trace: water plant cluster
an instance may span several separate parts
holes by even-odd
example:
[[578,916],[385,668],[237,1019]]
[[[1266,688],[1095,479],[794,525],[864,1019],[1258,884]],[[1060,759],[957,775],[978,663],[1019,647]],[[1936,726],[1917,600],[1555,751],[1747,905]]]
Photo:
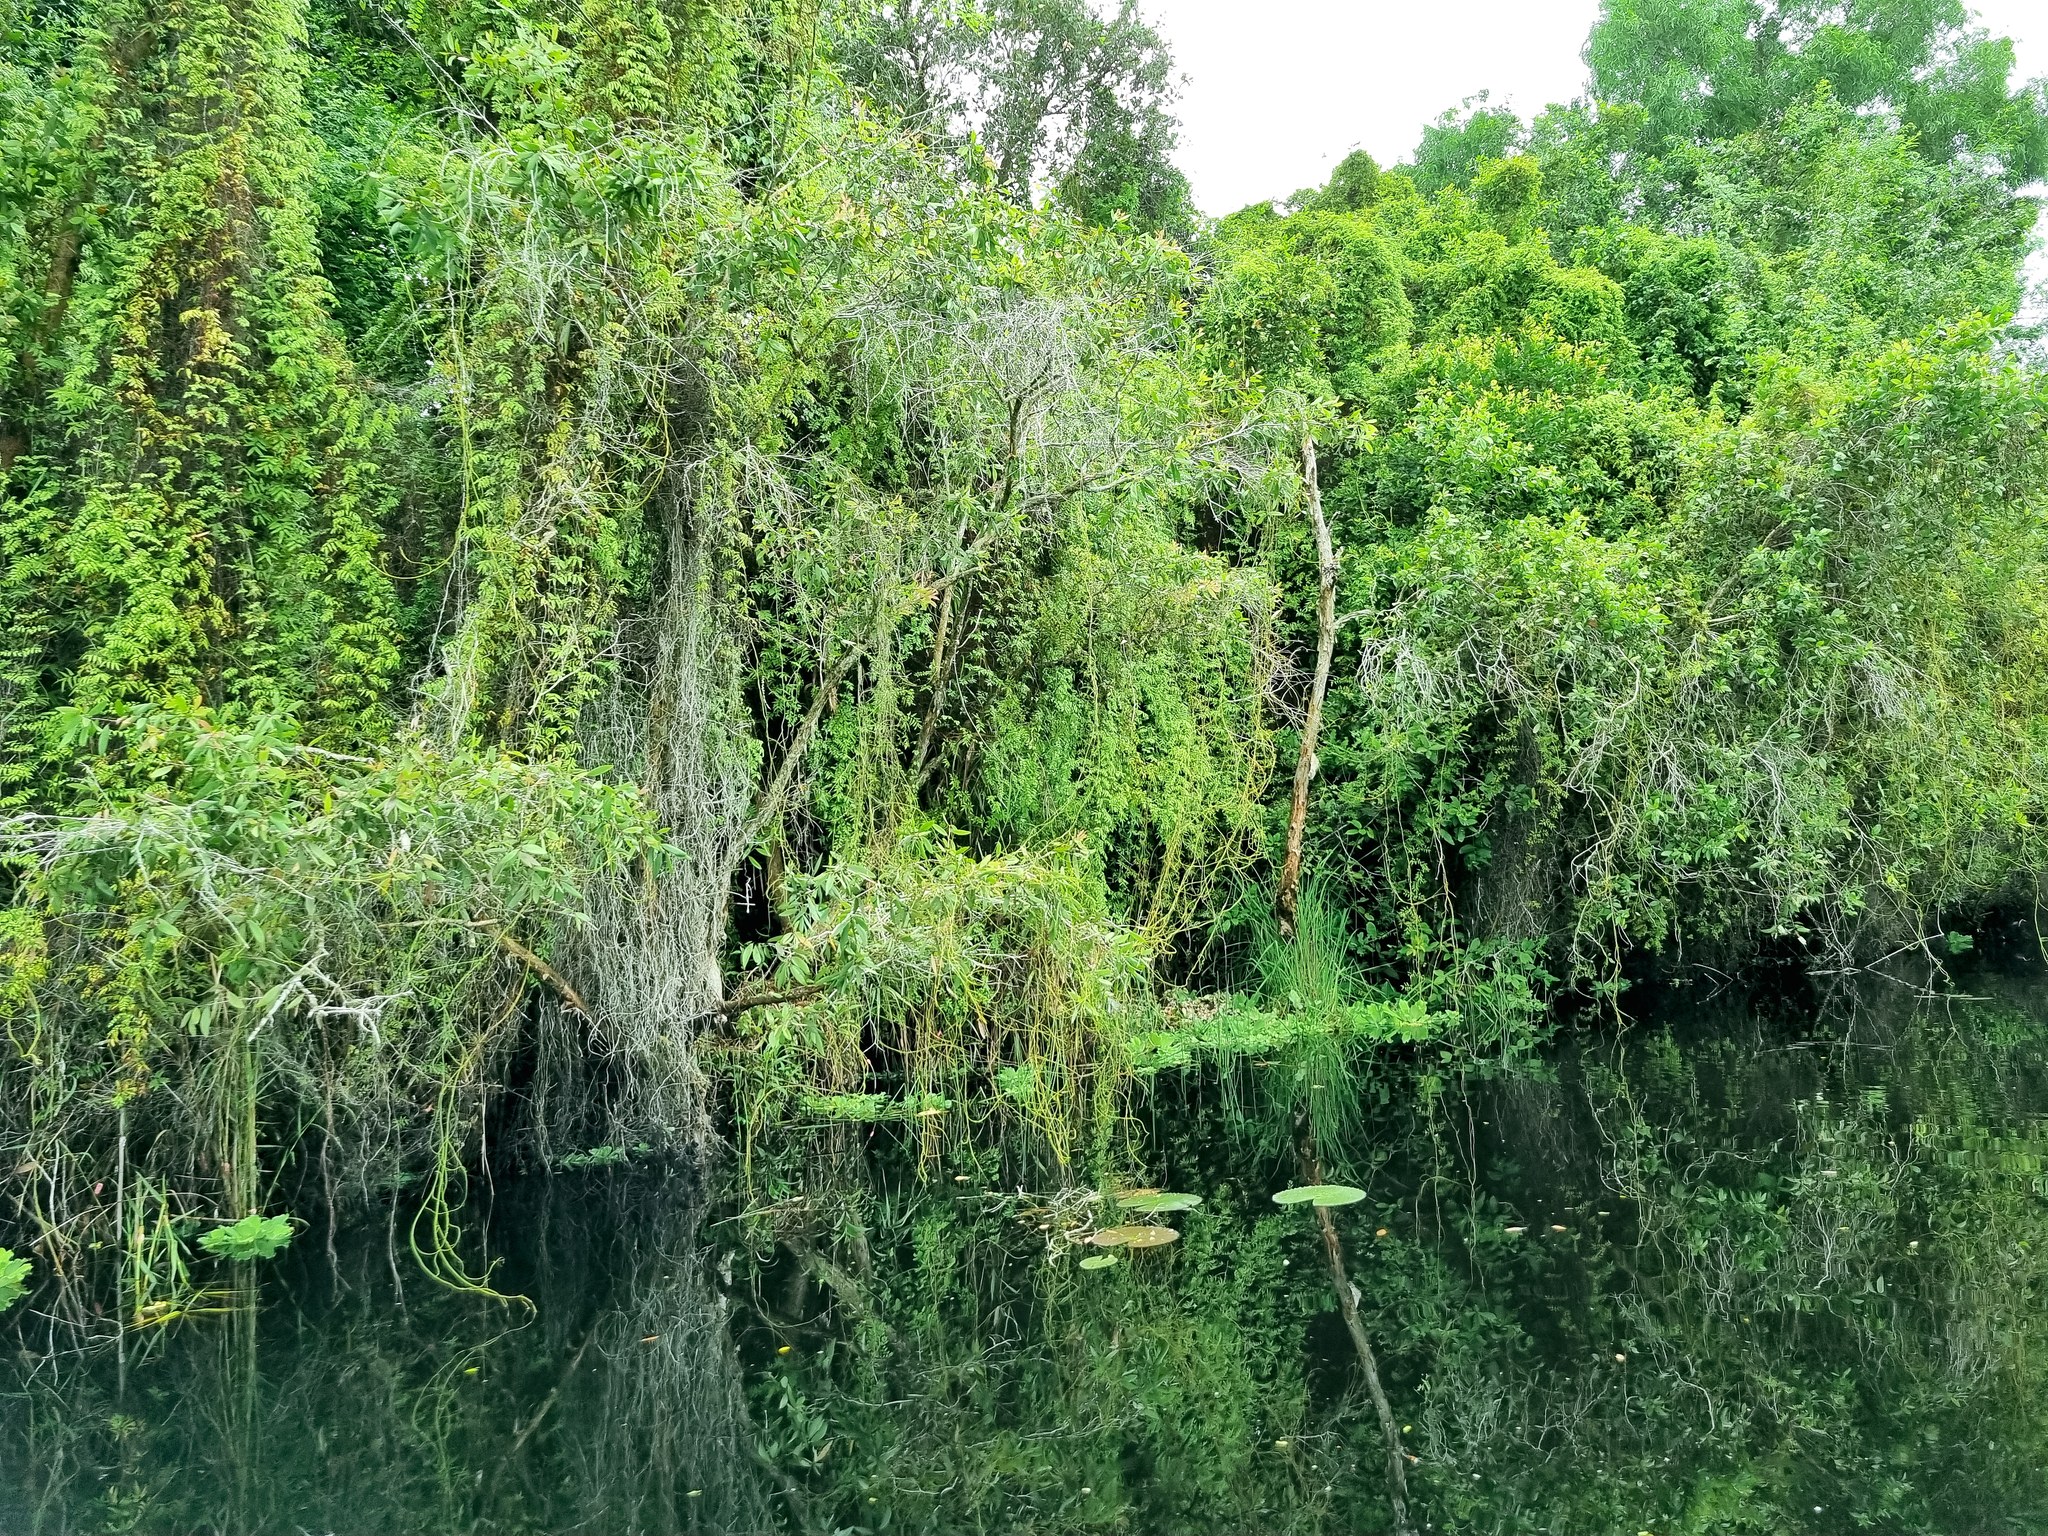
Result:
[[1360,1051],[1497,1053],[1573,998],[1608,997],[1648,970],[1790,957],[1838,969],[2034,898],[2048,846],[2048,376],[2021,310],[2048,101],[1954,0],[1887,6],[1609,0],[1588,46],[1589,92],[1528,122],[1478,101],[1429,126],[1407,164],[1347,157],[1323,188],[1206,221],[1172,165],[1171,60],[1137,14],[1054,0],[951,7],[840,0],[458,0],[396,8],[345,0],[0,0],[0,1157],[13,1249],[68,1280],[117,1269],[136,1318],[187,1263],[246,1264],[347,1211],[383,1211],[438,1277],[463,1286],[453,1214],[481,1172],[702,1152],[796,1119],[905,1121],[935,1139],[994,1116],[1029,1129],[1049,1168],[1100,1160],[1160,1074],[1286,1053],[1309,1158],[1355,1100]]

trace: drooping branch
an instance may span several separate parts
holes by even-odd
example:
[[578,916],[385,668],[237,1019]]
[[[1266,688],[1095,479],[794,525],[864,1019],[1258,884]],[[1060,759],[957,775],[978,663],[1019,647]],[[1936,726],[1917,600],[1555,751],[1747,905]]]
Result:
[[[781,813],[815,734],[834,706],[842,684],[866,652],[857,646],[849,648],[827,668],[808,709],[788,742],[774,774],[762,788],[734,846],[744,858]],[[992,531],[978,537],[962,551],[962,561],[947,575],[919,583],[924,592],[938,595],[943,603],[950,602],[953,585],[978,570],[978,557],[993,536]]]
[[[952,672],[961,646],[956,642],[950,654],[947,649],[954,603],[953,589],[950,581],[942,592],[932,651],[930,695],[909,777],[913,789],[921,787],[927,771]],[[997,490],[988,538],[1002,528],[1018,490],[1027,404],[1048,376],[1049,367],[1028,388],[1014,397],[1009,404],[1004,465]],[[954,542],[964,544],[970,523],[964,516]]]
[[587,1020],[595,1017],[578,991],[558,972],[530,949],[497,924],[484,924],[486,930],[506,953],[517,960],[555,991],[564,1003]]
[[1333,656],[1335,628],[1335,605],[1338,564],[1320,499],[1318,469],[1313,436],[1305,434],[1302,446],[1303,476],[1317,546],[1319,575],[1317,656],[1295,770],[1285,856],[1276,892],[1276,914],[1282,935],[1291,939],[1295,930],[1309,785],[1317,766],[1316,745]]
[[826,983],[808,983],[787,987],[743,991],[723,1002],[706,1017],[719,1017],[728,1021],[742,1014],[762,1007],[813,1001],[828,990]]
[[[948,583],[940,594],[940,603],[934,631],[931,666],[930,695],[911,772],[912,785],[918,783],[933,743],[946,689],[950,658],[947,651],[954,601],[954,584]],[[969,522],[963,517],[955,543],[964,540]]]

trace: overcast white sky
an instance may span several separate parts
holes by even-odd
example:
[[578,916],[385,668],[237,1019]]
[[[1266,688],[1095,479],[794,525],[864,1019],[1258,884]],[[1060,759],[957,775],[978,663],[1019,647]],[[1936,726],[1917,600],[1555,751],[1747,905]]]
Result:
[[[1383,165],[1402,159],[1416,146],[1422,124],[1481,89],[1527,116],[1580,94],[1585,72],[1579,54],[1599,0],[1142,0],[1143,9],[1170,42],[1187,80],[1179,107],[1183,130],[1179,159],[1202,211],[1217,215],[1326,180],[1330,165],[1353,147],[1363,146]],[[2048,75],[2048,4],[2041,0],[1979,0],[1977,10],[1990,31],[2015,38],[2023,76]]]

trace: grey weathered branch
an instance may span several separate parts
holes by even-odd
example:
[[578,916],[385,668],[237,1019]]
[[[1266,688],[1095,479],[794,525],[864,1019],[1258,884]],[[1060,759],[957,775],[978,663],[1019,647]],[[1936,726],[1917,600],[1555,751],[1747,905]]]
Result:
[[1313,436],[1305,434],[1302,446],[1303,474],[1317,547],[1319,576],[1317,657],[1295,770],[1285,856],[1276,891],[1276,914],[1282,935],[1291,939],[1295,930],[1309,785],[1317,767],[1316,745],[1333,656],[1335,628],[1335,604],[1338,564],[1320,499],[1318,469]]

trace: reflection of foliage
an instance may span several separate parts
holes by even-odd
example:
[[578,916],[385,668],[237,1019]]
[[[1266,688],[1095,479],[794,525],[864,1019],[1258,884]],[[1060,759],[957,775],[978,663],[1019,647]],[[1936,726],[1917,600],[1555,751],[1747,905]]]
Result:
[[62,1507],[76,1530],[494,1531],[540,1536],[585,1522],[607,1531],[755,1533],[773,1528],[763,1468],[756,1462],[713,1260],[699,1240],[703,1210],[656,1181],[636,1185],[599,1178],[560,1181],[552,1204],[529,1204],[532,1191],[506,1190],[516,1283],[540,1301],[536,1317],[511,1330],[499,1305],[399,1279],[381,1231],[341,1235],[335,1273],[302,1242],[279,1257],[264,1285],[288,1284],[301,1305],[130,1336],[126,1395],[112,1350],[84,1358],[82,1371],[34,1369],[0,1379],[0,1528],[29,1531]]
[[849,1308],[840,1297],[849,1338],[822,1349],[807,1341],[758,1390],[757,1401],[792,1391],[823,1424],[830,1455],[807,1454],[802,1470],[811,1506],[843,1527],[1054,1532],[1129,1521],[1146,1530],[1316,1530],[1325,1499],[1319,1478],[1337,1464],[1309,1429],[1298,1333],[1317,1302],[1284,1294],[1290,1222],[1277,1213],[1212,1200],[1177,1217],[1183,1241],[1084,1276],[1071,1252],[1048,1263],[1032,1201],[876,1197],[860,1212],[871,1266]]
[[[1344,1214],[1347,1247],[1397,1408],[1414,1428],[1411,1493],[1437,1529],[1829,1532],[1865,1526],[1923,1532],[1987,1528],[2048,1498],[2039,1452],[2048,1448],[2029,1322],[2048,1278],[2038,1186],[2048,1155],[2023,1096],[2044,1067],[2036,1029],[1997,1047],[1971,1045],[1940,1020],[1868,1018],[1890,1050],[1653,1040],[1566,1061],[1562,1076],[1515,1073],[1369,1121],[1373,1196]],[[839,1271],[837,1343],[807,1342],[778,1368],[830,1449],[792,1466],[814,1507],[872,1526],[875,1506],[945,1529],[1060,1529],[1095,1519],[1163,1529],[1371,1530],[1384,1527],[1377,1426],[1354,1395],[1311,1227],[1266,1203],[1292,1164],[1288,1150],[1180,1218],[1183,1253],[1148,1272],[1148,1255],[1085,1277],[1033,1230],[1060,1210],[976,1197],[874,1198],[834,1224],[795,1220],[797,1249],[862,1233],[862,1277]],[[1214,1169],[1216,1126],[1160,1117],[1168,1165]],[[1302,1339],[1331,1364],[1299,1375]]]
[[1513,1304],[1478,1296],[1450,1253],[1412,1265],[1395,1314],[1430,1355],[1419,1413],[1427,1493],[1442,1517],[1479,1529],[1506,1528],[1510,1509],[1542,1510],[1567,1529],[1984,1530],[2048,1500],[2040,1468],[2048,1440],[2030,1321],[2048,1284],[2037,1186],[2048,1149],[2028,1105],[2000,1084],[2041,1071],[2039,1035],[2015,1048],[1969,1047],[1934,1018],[1879,1025],[1884,1049],[1755,1050],[1758,1042],[1652,1039],[1643,1052],[1588,1053],[1575,1095],[1559,1087],[1505,1085],[1480,1099],[1504,1178],[1463,1218],[1464,1247],[1497,1287],[1512,1277]]
[[[1084,1274],[1085,1233],[1133,1209],[1086,1187],[1020,1197],[988,1186],[986,1157],[920,1184],[914,1134],[862,1163],[828,1127],[810,1163],[784,1148],[789,1198],[709,1226],[663,1179],[596,1171],[546,1190],[506,1188],[490,1242],[538,1314],[509,1334],[494,1305],[413,1287],[401,1310],[381,1233],[344,1240],[338,1301],[301,1243],[278,1261],[303,1307],[263,1313],[255,1357],[200,1324],[139,1335],[118,1429],[112,1356],[36,1365],[0,1423],[0,1524],[16,1524],[13,1489],[75,1514],[112,1487],[166,1530],[236,1509],[247,1526],[546,1531],[580,1520],[606,1529],[1359,1532],[1386,1528],[1380,1436],[1337,1322],[1313,1221],[1271,1203],[1300,1173],[1294,1147],[1233,1136],[1230,1109],[1192,1076],[1158,1082],[1154,1184],[1203,1198],[1172,1217],[1181,1241]],[[2037,1115],[2048,1059],[2037,1008],[1855,1014],[1844,1042],[1788,1036],[1724,1012],[1460,1084],[1380,1064],[1390,1103],[1365,1117],[1345,1160],[1368,1197],[1335,1214],[1405,1436],[1417,1524],[1474,1532],[1659,1530],[1685,1533],[1994,1530],[2048,1510],[2048,1394],[2037,1333],[2048,1286],[2047,1144]],[[244,1403],[273,1433],[226,1437],[192,1403]],[[1244,1063],[1247,1074],[1289,1070],[1281,1054]]]

